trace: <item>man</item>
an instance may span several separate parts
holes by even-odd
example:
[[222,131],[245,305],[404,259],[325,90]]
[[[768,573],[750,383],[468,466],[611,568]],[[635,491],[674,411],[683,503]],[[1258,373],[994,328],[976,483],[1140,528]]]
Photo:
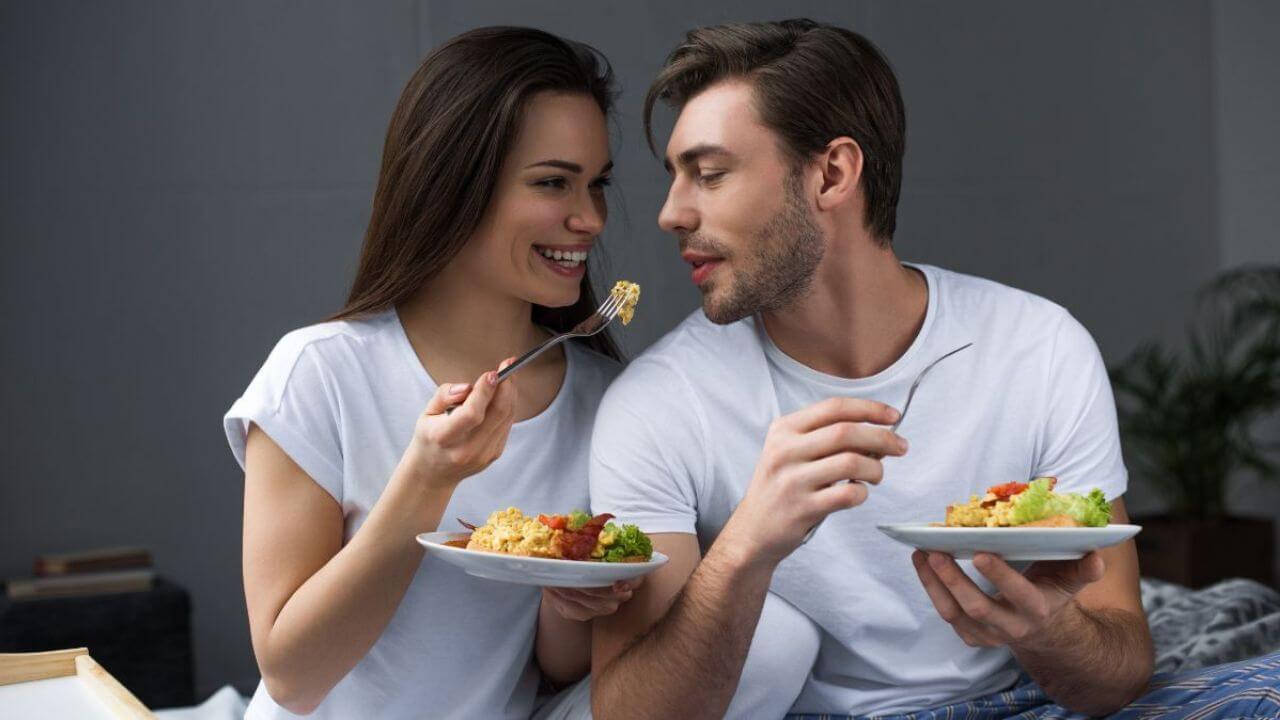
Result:
[[[874,529],[881,522],[941,521],[945,507],[1001,482],[1055,475],[1063,492],[1101,488],[1113,503],[1113,522],[1125,522],[1126,473],[1120,453],[1113,400],[1100,354],[1086,330],[1063,309],[1043,299],[987,281],[897,260],[892,245],[904,147],[904,110],[895,78],[883,57],[865,38],[844,29],[799,20],[699,28],[672,54],[646,100],[646,129],[656,101],[665,101],[679,113],[664,154],[672,185],[658,223],[677,237],[704,306],[631,365],[605,395],[592,440],[592,507],[640,524],[670,558],[616,615],[596,621],[591,705],[596,718],[769,717],[787,712],[880,715],[944,707],[1018,686],[1025,704],[1104,715],[1142,695],[1152,674],[1152,645],[1139,597],[1137,561],[1132,541],[1072,561],[1032,564],[1024,573],[989,554],[961,564],[944,554],[911,552]],[[898,433],[889,432],[912,382],[925,365],[968,342],[974,345],[933,368]]]

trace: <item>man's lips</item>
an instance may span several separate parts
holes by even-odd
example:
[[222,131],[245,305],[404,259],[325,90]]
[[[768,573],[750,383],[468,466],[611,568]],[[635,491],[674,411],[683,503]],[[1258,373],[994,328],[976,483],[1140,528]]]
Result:
[[684,261],[692,265],[691,278],[695,285],[701,286],[715,269],[723,262],[723,258],[715,256],[686,251],[681,256]]

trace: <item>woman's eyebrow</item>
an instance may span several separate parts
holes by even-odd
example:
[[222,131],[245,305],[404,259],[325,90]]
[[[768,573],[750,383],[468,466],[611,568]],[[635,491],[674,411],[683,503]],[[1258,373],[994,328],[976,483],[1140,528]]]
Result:
[[583,169],[581,165],[563,160],[553,159],[549,159],[533,163],[526,166],[526,169],[537,167],[550,167],[565,170],[577,174],[581,174]]
[[[537,167],[550,167],[565,170],[577,174],[581,174],[583,170],[582,166],[576,163],[557,159],[549,159],[533,163],[524,167],[527,169]],[[599,174],[604,174],[612,170],[614,165],[613,161],[609,161],[604,165]]]

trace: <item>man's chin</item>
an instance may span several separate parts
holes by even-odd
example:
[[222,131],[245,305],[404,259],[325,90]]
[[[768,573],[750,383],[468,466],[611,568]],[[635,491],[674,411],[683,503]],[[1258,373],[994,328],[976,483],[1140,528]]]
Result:
[[703,295],[703,311],[708,320],[714,324],[726,325],[737,321],[753,313],[733,307],[726,303],[718,303],[709,295]]

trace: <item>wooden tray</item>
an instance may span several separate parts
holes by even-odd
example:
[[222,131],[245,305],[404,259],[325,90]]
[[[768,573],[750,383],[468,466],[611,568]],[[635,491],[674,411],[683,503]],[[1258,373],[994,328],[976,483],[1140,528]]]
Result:
[[115,720],[155,720],[155,715],[90,656],[84,647],[48,652],[9,654],[0,653],[0,707],[5,708],[5,717],[22,718],[68,717]]

